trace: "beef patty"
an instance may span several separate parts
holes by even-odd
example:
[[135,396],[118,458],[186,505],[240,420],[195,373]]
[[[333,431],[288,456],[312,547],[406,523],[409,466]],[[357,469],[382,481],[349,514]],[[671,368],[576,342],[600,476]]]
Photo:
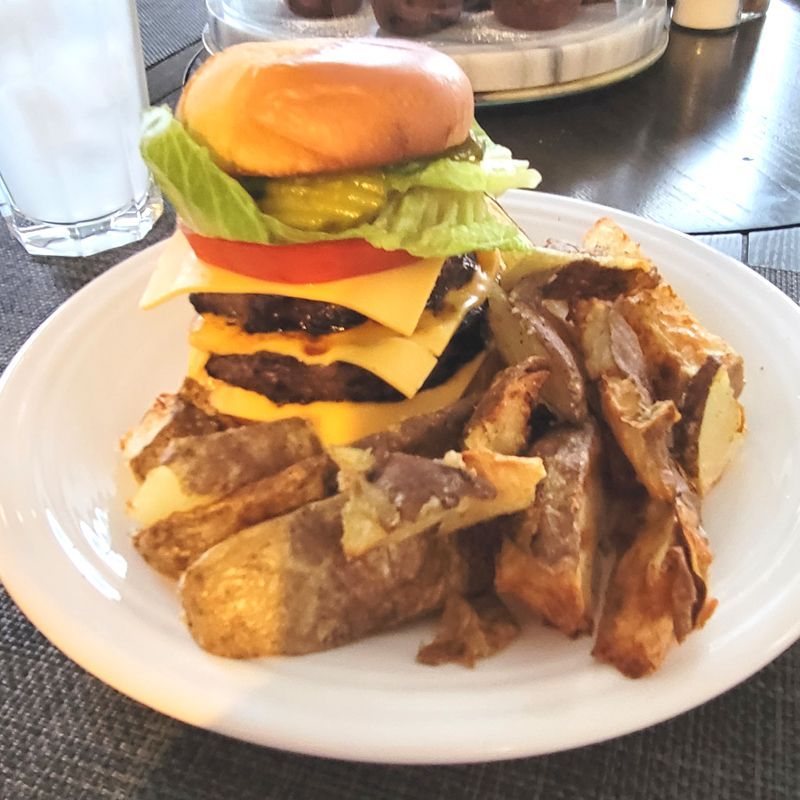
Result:
[[[266,352],[247,355],[211,355],[206,364],[206,371],[212,377],[232,385],[260,393],[277,404],[294,403],[304,404],[319,401],[388,402],[403,400],[404,396],[376,375],[358,366],[343,362],[334,362],[328,365],[307,364],[292,357]],[[482,320],[485,312],[485,305],[468,312],[420,390],[432,388],[445,382],[463,365],[476,356],[484,347]]]
[[[190,293],[189,300],[198,313],[212,313],[234,321],[249,333],[264,333],[280,331],[302,331],[314,337],[355,327],[366,321],[366,317],[359,313],[335,304],[286,297],[275,295],[207,293]],[[426,306],[435,314],[442,310],[446,294],[467,284],[477,267],[474,253],[447,258],[427,301]]]

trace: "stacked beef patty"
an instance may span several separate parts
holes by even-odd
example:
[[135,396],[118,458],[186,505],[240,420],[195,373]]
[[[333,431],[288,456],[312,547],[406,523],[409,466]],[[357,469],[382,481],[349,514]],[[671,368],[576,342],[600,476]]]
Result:
[[[277,404],[294,403],[306,404],[317,401],[389,402],[403,400],[402,394],[374,374],[358,366],[339,361],[326,365],[305,363],[291,356],[262,351],[252,354],[210,355],[205,367],[209,375],[226,383],[259,393]],[[363,315],[335,304],[270,295],[245,294],[195,293],[190,295],[190,300],[197,313],[218,315],[235,323],[248,333],[301,332],[310,337],[318,337],[355,328],[367,321]],[[471,310],[465,317],[423,385],[422,390],[433,388],[444,383],[484,348],[483,324],[484,305]],[[478,268],[474,252],[446,259],[425,306],[435,316],[447,309],[447,294],[466,286]]]

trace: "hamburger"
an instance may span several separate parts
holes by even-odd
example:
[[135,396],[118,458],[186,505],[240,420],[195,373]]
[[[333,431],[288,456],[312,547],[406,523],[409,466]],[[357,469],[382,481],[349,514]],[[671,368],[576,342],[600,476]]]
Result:
[[187,83],[174,115],[166,108],[150,109],[144,123],[141,153],[177,213],[179,222],[140,301],[146,309],[185,293],[197,313],[189,335],[190,355],[185,389],[204,411],[245,421],[263,421],[298,416],[311,420],[325,444],[346,443],[454,401],[465,391],[481,364],[485,347],[482,321],[487,293],[503,266],[502,253],[526,250],[530,243],[493,199],[509,187],[536,187],[540,175],[495,143],[474,123],[471,85],[456,63],[440,52],[412,42],[379,39],[315,42],[293,47],[253,43],[234,46],[210,58]]

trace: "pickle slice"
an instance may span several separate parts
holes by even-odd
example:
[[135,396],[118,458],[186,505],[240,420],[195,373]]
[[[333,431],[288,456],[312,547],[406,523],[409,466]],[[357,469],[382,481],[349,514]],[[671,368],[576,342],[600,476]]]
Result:
[[473,163],[477,163],[481,161],[484,155],[484,147],[472,131],[467,138],[462,144],[454,146],[445,152],[443,156],[455,161],[465,161]]
[[258,199],[259,208],[265,213],[275,217],[288,225],[304,230],[313,231],[338,232],[374,220],[386,202],[388,191],[384,177],[378,172],[340,176],[315,176],[280,179],[269,179],[264,183],[262,196]]

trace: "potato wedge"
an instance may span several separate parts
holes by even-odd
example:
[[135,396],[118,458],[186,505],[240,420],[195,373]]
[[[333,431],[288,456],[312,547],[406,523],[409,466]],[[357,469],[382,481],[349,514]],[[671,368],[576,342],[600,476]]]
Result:
[[217,655],[235,658],[251,658],[277,654],[298,655],[335,647],[412,619],[441,607],[447,597],[455,593],[470,594],[486,590],[491,584],[497,539],[488,529],[462,531],[447,538],[431,532],[380,547],[356,559],[346,559],[341,548],[342,527],[341,514],[346,498],[341,495],[304,506],[296,511],[245,530],[209,550],[185,571],[179,586],[184,615],[191,634],[201,647]]
[[504,597],[511,597],[569,636],[591,632],[593,625],[593,588],[594,560],[604,505],[601,478],[601,440],[597,426],[589,420],[579,428],[559,427],[539,439],[529,453],[542,458],[547,475],[539,485],[534,506],[513,520],[513,535],[504,540],[496,567],[495,588]]
[[442,460],[431,460],[400,453],[378,455],[354,448],[332,448],[331,455],[340,468],[339,487],[349,497],[342,513],[344,531],[342,545],[347,558],[355,558],[373,548],[412,537],[432,528],[442,535],[496,517],[522,510],[533,502],[537,484],[544,474],[541,459],[505,456],[487,451],[449,452]]
[[510,297],[498,288],[490,293],[488,319],[497,347],[507,364],[515,364],[533,356],[545,359],[550,373],[548,380],[542,385],[539,393],[541,400],[562,421],[579,422],[586,418],[588,412],[586,402],[585,383],[577,358],[570,346],[563,322],[544,307],[536,296],[535,289],[524,282],[518,287],[524,291],[522,296],[515,291]]
[[718,481],[735,454],[743,438],[745,426],[744,410],[736,397],[728,369],[717,358],[710,356],[689,384],[683,399],[682,418],[675,430],[674,450],[689,479],[700,495],[704,496]]
[[611,266],[603,266],[591,258],[583,258],[571,262],[554,274],[552,278],[540,287],[541,296],[547,300],[562,300],[573,302],[578,299],[592,297],[608,300],[657,285],[660,279],[658,274],[654,268],[648,271],[637,268],[619,268]]
[[202,435],[219,431],[236,426],[224,417],[210,416],[175,394],[161,394],[155,400],[152,407],[146,412],[141,421],[122,438],[120,445],[123,457],[129,465],[137,481],[141,482],[149,470],[158,465],[162,454],[172,440],[180,437]]
[[678,541],[682,547],[694,579],[696,594],[695,602],[691,612],[693,629],[698,629],[704,626],[717,607],[718,601],[710,596],[709,583],[709,575],[713,556],[700,519],[700,498],[687,484],[679,486],[674,505],[675,513],[678,523],[676,530]]
[[675,433],[674,452],[696,490],[703,496],[716,483],[735,453],[744,431],[744,411],[737,399],[744,385],[743,359],[725,341],[707,331],[691,313],[669,285],[661,285],[652,290],[643,291],[621,299],[616,307],[637,335],[646,358],[647,368],[655,397],[674,402],[683,418]]
[[680,408],[689,385],[710,356],[727,368],[734,395],[738,397],[744,386],[743,360],[726,341],[707,330],[689,310],[685,303],[668,284],[663,283],[655,287],[621,299],[618,306],[619,311],[637,335],[646,359],[655,397],[673,400]]
[[320,453],[322,448],[311,423],[299,418],[289,418],[284,420],[248,425],[204,435],[184,437],[172,440],[161,455],[159,465],[151,469],[129,504],[129,513],[141,526],[147,526],[177,511],[183,511],[216,501],[240,487],[275,473],[300,460]]
[[167,577],[177,579],[184,570],[207,550],[241,530],[268,519],[288,513],[306,504],[332,495],[336,489],[336,464],[325,454],[317,454],[304,459],[277,473],[245,485],[213,503],[174,513],[136,532],[133,537],[134,547],[152,567]]
[[507,455],[519,455],[526,446],[530,435],[529,423],[540,388],[549,375],[544,359],[533,356],[499,372],[488,390],[479,401],[465,428],[464,439],[465,450],[485,449]]
[[572,317],[583,353],[586,371],[595,382],[600,410],[617,443],[631,464],[640,482],[644,485],[651,497],[665,501],[675,499],[677,468],[671,454],[674,427],[681,417],[673,401],[654,401],[647,372],[648,368],[636,334],[618,310],[618,304],[592,298],[577,302],[572,309]]
[[707,579],[711,555],[691,502],[680,493],[677,502],[672,504],[651,500],[648,506],[643,527],[615,565],[610,579],[593,653],[597,659],[611,664],[630,678],[643,677],[659,668],[673,644],[680,642],[693,630],[703,626],[713,611],[717,602],[708,598]]
[[674,535],[675,519],[673,509],[667,504],[652,500],[644,527],[617,563],[610,579],[593,654],[599,660],[613,665],[628,677],[638,678],[654,672],[662,663],[673,644],[692,630],[691,610],[696,600],[694,580],[681,547],[676,544]]
[[652,261],[645,256],[639,244],[632,239],[614,220],[607,216],[598,219],[584,235],[582,239],[582,248],[588,252],[612,259],[630,259],[638,263],[638,269],[648,271],[654,266]]
[[578,343],[583,355],[583,361],[587,375],[595,380],[605,377],[631,378],[648,395],[652,394],[645,357],[635,332],[619,312],[617,304],[595,298],[580,300],[572,305],[570,318],[575,327]]
[[362,449],[405,452],[428,458],[439,458],[450,450],[457,449],[461,443],[464,426],[474,411],[478,398],[474,395],[460,399],[439,410],[427,414],[409,418],[386,430],[363,438],[350,445]]
[[[522,279],[531,279],[540,287],[575,262],[590,262],[598,268],[619,271],[637,271],[645,275],[655,271],[653,262],[645,256],[637,244],[610,218],[606,217],[597,221],[584,236],[581,247],[550,240],[543,246],[535,246],[523,256],[510,262],[501,279],[502,288],[509,293]],[[615,280],[626,280],[619,275]]]
[[599,381],[599,394],[603,416],[620,447],[632,465],[638,478],[653,498],[668,501],[675,497],[677,474],[670,450],[673,428],[681,417],[672,401],[660,401],[653,403],[641,387],[631,378],[608,377]]

